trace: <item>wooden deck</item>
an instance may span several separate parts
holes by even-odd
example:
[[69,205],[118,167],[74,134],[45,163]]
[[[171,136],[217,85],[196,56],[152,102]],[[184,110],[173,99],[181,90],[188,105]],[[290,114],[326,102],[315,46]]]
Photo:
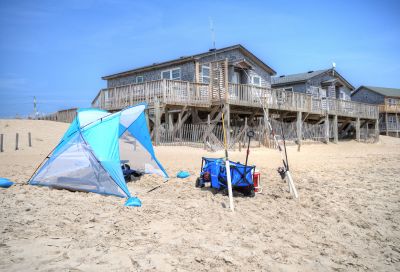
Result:
[[379,105],[379,112],[382,113],[399,113],[400,115],[400,105],[396,105],[382,104],[384,105]]
[[164,79],[137,84],[133,84],[112,88],[102,89],[95,98],[92,103],[92,107],[108,110],[118,110],[137,103],[146,102],[151,106],[157,101],[162,104],[199,107],[203,107],[207,108],[220,103],[226,103],[234,105],[256,108],[261,108],[262,104],[270,109],[292,111],[326,115],[326,114],[347,117],[367,119],[378,119],[379,113],[378,106],[351,101],[339,100],[327,98],[315,98],[309,94],[289,92],[282,89],[273,89],[241,84],[228,83],[228,92],[225,91],[226,87],[221,90],[221,97],[212,91],[210,85],[201,83],[169,80]]

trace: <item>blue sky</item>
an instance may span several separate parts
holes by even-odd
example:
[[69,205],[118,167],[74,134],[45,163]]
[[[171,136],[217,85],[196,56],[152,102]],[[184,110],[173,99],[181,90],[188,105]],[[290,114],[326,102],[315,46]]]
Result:
[[216,48],[241,43],[280,74],[289,74],[330,67],[332,62],[336,62],[338,71],[355,86],[370,85],[400,88],[400,1],[320,1],[143,1],[105,0],[29,1],[14,0],[0,2],[0,117],[31,114],[33,110],[32,101],[35,95],[38,100],[38,111],[46,113],[69,107],[87,107],[100,89],[106,86],[101,76],[179,57],[207,51],[212,45],[208,19],[213,19],[216,36]]

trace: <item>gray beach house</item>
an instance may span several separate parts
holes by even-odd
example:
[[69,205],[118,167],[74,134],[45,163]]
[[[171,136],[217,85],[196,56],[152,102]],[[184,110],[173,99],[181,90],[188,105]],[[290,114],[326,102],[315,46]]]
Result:
[[361,86],[351,94],[352,100],[360,102],[379,105],[379,126],[381,134],[399,137],[400,135],[400,89],[368,86]]

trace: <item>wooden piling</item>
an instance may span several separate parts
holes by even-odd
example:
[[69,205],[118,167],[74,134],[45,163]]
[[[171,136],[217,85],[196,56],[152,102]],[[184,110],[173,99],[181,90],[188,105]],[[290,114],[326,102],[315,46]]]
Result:
[[160,105],[157,99],[154,104],[155,117],[154,128],[154,132],[155,146],[159,145],[160,137],[160,128],[161,118],[160,109]]
[[330,137],[329,132],[329,114],[326,114],[325,116],[324,129],[324,133],[325,143],[329,143],[329,135]]
[[377,118],[374,123],[375,123],[375,142],[378,142],[379,140],[380,133],[379,128],[379,121]]
[[297,113],[296,127],[297,133],[298,146],[298,150],[299,152],[301,147],[302,141],[302,113],[303,112],[299,111]]
[[360,118],[356,118],[356,140],[359,141],[360,141]]
[[31,134],[32,133],[28,132],[28,139],[29,147],[32,147],[31,138]]
[[334,139],[334,143],[337,144],[338,142],[338,116],[336,115],[334,115],[333,120],[333,129]]
[[3,134],[0,134],[0,152],[4,152],[3,146],[4,136]]
[[389,125],[388,116],[388,112],[385,113],[385,118],[386,132],[386,136],[389,136]]
[[19,135],[20,134],[16,133],[16,139],[15,146],[15,150],[19,150],[18,143],[19,139]]

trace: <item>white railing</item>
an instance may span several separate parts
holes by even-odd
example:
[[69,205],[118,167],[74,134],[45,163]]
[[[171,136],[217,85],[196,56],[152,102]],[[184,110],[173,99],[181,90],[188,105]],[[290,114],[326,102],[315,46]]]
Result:
[[384,105],[379,105],[379,108],[380,112],[396,113],[400,113],[400,104],[393,104],[395,105],[387,104],[382,104]]
[[271,109],[276,109],[298,111],[320,114],[328,113],[334,115],[375,119],[378,119],[378,107],[375,105],[368,104],[345,100],[340,100],[325,97],[317,98],[309,94],[286,91],[283,89],[271,89],[257,86],[240,84],[235,84],[229,83],[229,91],[228,100],[230,104],[248,106],[261,107],[261,103]]
[[[271,109],[278,109],[292,111],[299,111],[320,114],[329,114],[343,116],[373,119],[377,119],[379,113],[378,106],[351,101],[322,97],[318,98],[309,94],[287,91],[283,89],[272,89],[264,87],[250,85],[229,83],[228,93],[222,96],[222,101],[235,105],[254,107],[261,107],[263,105]],[[211,92],[211,86],[207,84],[163,79],[143,83],[126,85],[113,88],[109,88],[101,90],[93,101],[91,106],[108,110],[114,110],[121,109],[140,102],[146,102],[150,105],[156,101],[169,104],[208,107],[214,103],[219,103],[219,97],[212,97]]]
[[210,88],[208,84],[169,80],[163,79],[164,80],[159,80],[136,84],[131,84],[112,88],[102,89],[95,98],[92,103],[92,107],[100,108],[108,110],[112,110],[121,109],[140,102],[146,102],[150,105],[156,101],[172,104],[200,106],[210,106],[211,101],[210,96]]

